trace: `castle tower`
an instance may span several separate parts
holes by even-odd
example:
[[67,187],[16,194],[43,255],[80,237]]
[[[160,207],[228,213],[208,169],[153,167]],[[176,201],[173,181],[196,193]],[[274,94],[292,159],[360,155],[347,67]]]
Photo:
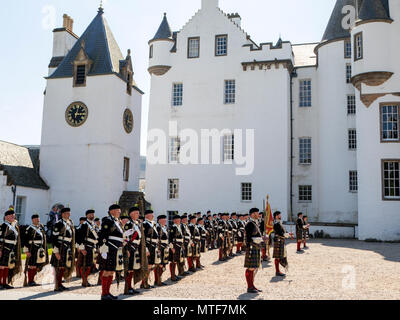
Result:
[[[41,175],[50,187],[50,204],[57,203],[70,204],[75,221],[89,208],[94,208],[101,215],[111,203],[118,201],[124,191],[138,191],[139,169],[142,92],[137,87],[133,79],[133,69],[130,49],[124,58],[104,16],[104,12],[101,7],[96,16],[82,35],[68,51],[55,49],[56,56],[65,56],[48,78],[44,100],[42,135],[40,158],[41,166]],[[59,44],[58,39],[54,44]]]

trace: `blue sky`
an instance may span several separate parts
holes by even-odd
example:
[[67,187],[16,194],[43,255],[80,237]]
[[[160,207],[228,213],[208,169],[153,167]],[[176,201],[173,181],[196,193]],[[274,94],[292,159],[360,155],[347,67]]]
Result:
[[[44,78],[47,74],[52,51],[52,32],[53,28],[62,26],[62,16],[65,12],[74,19],[74,32],[80,36],[97,13],[100,0],[37,0],[33,1],[21,0],[3,1],[0,13],[0,30],[2,30],[2,42],[0,48],[0,140],[26,145],[40,144],[43,100],[43,93],[46,84]],[[173,30],[179,30],[201,6],[201,0],[103,0],[106,18],[124,55],[129,47],[132,51],[136,83],[146,93],[143,99],[142,138],[141,153],[145,155],[150,78],[147,71],[148,59],[148,41],[155,33],[162,19],[163,13],[167,12],[169,22]],[[255,42],[276,42],[280,34],[284,40],[296,43],[318,42],[323,34],[336,0],[219,0],[220,8],[227,13],[238,12],[242,18],[242,26]]]

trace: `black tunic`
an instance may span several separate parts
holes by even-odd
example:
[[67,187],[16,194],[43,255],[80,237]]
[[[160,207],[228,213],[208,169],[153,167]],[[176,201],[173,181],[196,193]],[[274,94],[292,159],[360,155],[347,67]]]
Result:
[[175,252],[170,251],[169,261],[173,262],[174,263],[180,263],[181,261],[183,250],[183,246],[184,238],[183,234],[181,230],[181,226],[175,224],[170,227],[169,232],[169,245],[170,249],[175,249]]
[[99,237],[93,222],[88,220],[81,225],[79,229],[76,233],[76,243],[79,250],[86,250],[87,254],[85,257],[81,252],[78,258],[78,264],[81,266],[86,265],[87,268],[94,266],[95,262],[94,260],[95,256],[95,250],[97,249],[98,241]]
[[48,256],[46,239],[46,235],[43,224],[38,226],[31,225],[26,228],[21,240],[22,240],[23,252],[26,253],[30,253],[31,255],[27,262],[28,266],[37,267],[42,267],[48,263]]
[[[51,265],[56,268],[61,267],[71,269],[73,268],[74,261],[75,243],[75,229],[73,224],[71,220],[67,220],[61,219],[54,226],[52,235],[53,253],[51,259]],[[60,253],[61,259],[57,261],[55,254]]]

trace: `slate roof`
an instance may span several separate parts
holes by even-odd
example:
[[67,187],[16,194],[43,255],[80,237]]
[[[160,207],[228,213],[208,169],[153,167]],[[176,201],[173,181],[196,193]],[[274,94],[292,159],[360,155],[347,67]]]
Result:
[[364,21],[368,20],[381,19],[390,19],[388,13],[387,9],[388,7],[388,2],[389,1],[385,0],[386,4],[386,8],[384,4],[383,4],[382,0],[363,0],[360,8],[359,15],[359,19]]
[[172,37],[172,32],[166,16],[166,13],[164,13],[164,17],[162,21],[158,30],[152,40],[149,41],[152,41],[162,39],[171,39]]
[[82,35],[77,41],[73,47],[54,72],[48,79],[56,78],[73,77],[73,62],[80,50],[82,39],[85,43],[85,51],[93,63],[89,72],[88,75],[93,75],[119,73],[120,61],[124,59],[120,49],[112,33],[104,16],[104,12],[102,8],[100,8],[97,15]]
[[336,4],[334,8],[321,42],[345,38],[350,36],[350,30],[342,28],[342,22],[344,15],[342,12],[342,8],[347,5],[350,5],[356,7],[356,1],[359,12],[358,13],[358,19],[365,21],[367,20],[384,19],[390,19],[389,5],[388,0],[337,0]]
[[0,170],[4,172],[7,177],[7,184],[46,190],[49,188],[40,176],[39,173],[39,147],[26,147],[20,146],[6,142],[0,140]]

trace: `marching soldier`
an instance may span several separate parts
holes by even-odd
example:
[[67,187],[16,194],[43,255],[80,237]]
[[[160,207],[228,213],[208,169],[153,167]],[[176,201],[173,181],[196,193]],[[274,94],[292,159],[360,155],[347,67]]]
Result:
[[204,253],[208,251],[207,244],[208,231],[206,229],[204,223],[204,218],[200,218],[197,222],[197,226],[200,233],[200,237],[201,241],[200,242],[200,253],[198,258],[196,261],[196,267],[199,269],[204,269],[204,267],[205,266],[201,265],[201,253]]
[[308,222],[308,216],[304,216],[303,218],[305,229],[304,228],[303,239],[303,249],[307,249],[309,248],[306,244],[306,242],[309,238],[309,228],[310,226]]
[[273,257],[275,261],[276,276],[280,277],[284,277],[286,275],[280,272],[279,265],[282,265],[286,269],[288,268],[287,255],[285,243],[285,239],[289,238],[290,235],[286,231],[282,224],[281,219],[281,213],[278,211],[274,213],[274,235],[275,233],[274,244]]
[[[40,224],[40,219],[39,215],[35,214],[32,217],[32,224],[26,228],[22,241],[23,245],[23,251],[27,256],[26,260],[25,275],[24,286],[39,286],[35,282],[35,277],[37,273],[41,271],[43,267],[49,263],[49,260],[47,248],[46,234],[44,228],[44,226]],[[28,280],[27,278],[28,273]]]
[[[189,228],[191,236],[191,251],[189,255],[188,253],[188,261],[189,271],[194,272],[196,272],[196,268],[201,268],[200,267],[199,263],[200,251],[200,247],[201,237],[200,232],[196,224],[197,220],[197,219],[196,215],[194,215],[190,217],[190,221]],[[196,260],[196,267],[195,267],[194,263]]]
[[298,213],[298,218],[296,222],[296,232],[297,248],[297,252],[299,253],[304,252],[301,248],[301,244],[303,241],[304,231],[306,228],[303,221],[303,213]]
[[188,226],[188,218],[187,214],[184,214],[181,219],[181,228],[184,239],[183,252],[183,261],[179,264],[178,265],[179,276],[186,276],[190,274],[185,270],[185,263],[186,265],[185,259],[187,259],[191,254],[191,247],[190,243],[191,241],[191,237],[190,230]]
[[250,219],[247,223],[245,227],[246,237],[246,242],[247,246],[246,251],[245,262],[244,266],[246,269],[245,275],[248,287],[247,293],[257,293],[262,291],[257,289],[254,284],[255,273],[261,265],[261,244],[263,240],[261,231],[258,224],[259,214],[259,209],[254,208],[250,210]]
[[79,269],[82,280],[82,287],[91,287],[88,281],[88,277],[95,266],[95,253],[97,249],[98,239],[98,234],[95,225],[94,220],[95,210],[88,210],[86,213],[86,219],[80,227],[76,232],[76,246],[78,250],[78,261]]
[[101,271],[103,271],[101,279],[102,289],[102,293],[101,300],[117,300],[118,298],[110,293],[110,289],[114,276],[115,272],[121,272],[123,269],[123,248],[124,240],[123,229],[120,221],[121,209],[119,205],[115,204],[109,207],[108,216],[103,218],[99,238],[100,253],[102,257],[102,262],[100,266]]
[[145,210],[145,221],[143,222],[144,232],[144,238],[145,236],[147,250],[149,251],[148,262],[148,270],[142,282],[141,287],[142,288],[147,290],[154,287],[148,284],[149,276],[152,270],[158,268],[161,261],[158,247],[159,237],[155,222],[153,221],[154,217],[154,212],[151,210]]
[[7,289],[13,289],[13,287],[9,284],[12,283],[15,276],[21,272],[21,240],[20,231],[17,220],[15,218],[15,212],[11,207],[4,215],[4,222],[0,228],[0,290]]
[[158,223],[157,225],[157,229],[159,237],[159,247],[161,262],[155,270],[155,286],[163,286],[168,285],[162,281],[162,275],[165,270],[169,260],[169,235],[167,225],[167,215],[160,215],[157,219]]
[[244,216],[243,214],[239,214],[238,216],[239,218],[237,221],[238,230],[237,237],[237,253],[242,254],[243,244],[244,240],[245,230]]
[[169,254],[170,267],[171,281],[175,282],[180,280],[181,278],[175,275],[175,271],[176,265],[180,265],[183,259],[183,247],[184,237],[181,228],[181,218],[178,214],[173,217],[173,224],[169,231],[169,240],[170,256]]
[[55,287],[54,291],[59,292],[69,290],[61,284],[63,279],[69,279],[74,269],[75,259],[75,230],[73,222],[70,219],[71,212],[70,208],[63,208],[61,211],[61,219],[54,226],[52,235],[53,251],[51,259],[51,264],[55,269]]

